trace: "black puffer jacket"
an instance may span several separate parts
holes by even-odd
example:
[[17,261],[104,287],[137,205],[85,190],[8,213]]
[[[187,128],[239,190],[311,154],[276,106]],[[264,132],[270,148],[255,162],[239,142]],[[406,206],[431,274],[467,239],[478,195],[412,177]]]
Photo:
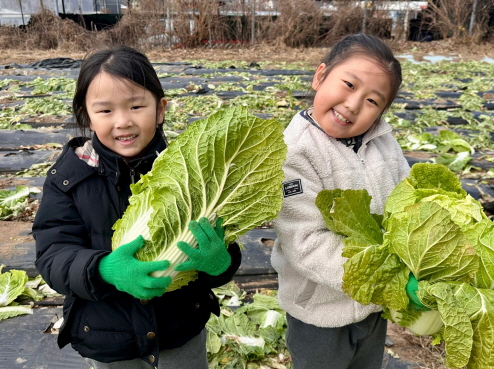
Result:
[[99,167],[91,167],[74,153],[74,148],[83,145],[86,139],[76,138],[70,141],[55,164],[48,172],[43,191],[43,197],[33,225],[33,234],[36,241],[36,266],[45,280],[52,288],[66,296],[64,306],[64,324],[57,339],[60,348],[69,343],[83,356],[104,362],[134,359],[139,357],[156,367],[160,350],[181,346],[201,331],[212,313],[219,315],[219,304],[211,289],[229,282],[240,265],[241,255],[237,244],[230,245],[228,249],[232,257],[232,264],[226,272],[216,278],[200,272],[197,280],[178,290],[166,293],[161,297],[150,300],[139,300],[125,293],[117,291],[113,286],[102,280],[98,271],[98,264],[102,257],[111,252],[112,224],[121,217],[128,205],[132,168],[136,177],[149,171],[156,156],[167,146],[158,132],[144,152],[144,156],[127,163],[119,156],[102,145],[97,138],[93,137],[93,147],[99,155]]

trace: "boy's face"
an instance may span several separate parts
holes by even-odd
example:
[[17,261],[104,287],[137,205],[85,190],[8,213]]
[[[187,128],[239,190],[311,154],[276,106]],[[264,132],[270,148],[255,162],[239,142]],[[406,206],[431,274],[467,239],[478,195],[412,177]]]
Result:
[[362,134],[369,129],[384,110],[391,95],[391,86],[390,77],[371,59],[361,56],[353,56],[334,67],[324,80],[322,80],[326,64],[321,64],[318,68],[313,79],[312,86],[315,91],[313,118],[320,124],[322,129],[330,136],[336,138],[349,138]]
[[167,100],[161,99],[157,107],[155,96],[149,91],[130,81],[101,72],[90,83],[86,96],[86,107],[91,122],[90,128],[107,148],[129,160],[138,156],[154,137],[158,124],[162,123]]

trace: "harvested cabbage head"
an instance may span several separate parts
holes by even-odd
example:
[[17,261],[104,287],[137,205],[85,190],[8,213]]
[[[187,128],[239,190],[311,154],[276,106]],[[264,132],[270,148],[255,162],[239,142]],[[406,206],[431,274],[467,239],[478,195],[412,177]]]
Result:
[[406,327],[411,332],[417,335],[432,335],[438,333],[444,326],[439,311],[435,310],[421,311],[408,310],[400,311],[390,310],[390,319],[394,322],[396,322],[402,326]]
[[147,242],[135,256],[140,260],[146,261],[159,260],[170,260],[170,266],[166,271],[158,272],[153,276],[171,276],[173,281],[168,291],[182,287],[197,278],[197,271],[175,272],[175,266],[185,261],[187,257],[176,247],[177,241],[184,241],[193,246],[198,244],[187,227],[190,221],[205,217],[214,225],[217,218],[222,217],[225,230],[225,244],[231,243],[240,235],[268,220],[275,218],[281,207],[282,199],[281,187],[283,178],[282,165],[286,156],[286,146],[283,139],[283,126],[275,120],[265,120],[248,114],[246,107],[236,107],[215,113],[208,118],[194,122],[156,159],[150,172],[142,177],[136,184],[131,186],[132,192],[129,205],[122,218],[115,223],[112,244],[113,249],[129,242],[141,234]]
[[[439,164],[417,163],[411,169],[410,176],[399,183],[390,194],[386,202],[383,215],[371,214],[370,209],[371,198],[366,190],[322,190],[315,201],[329,229],[342,236],[343,249],[342,255],[349,259],[344,263],[343,290],[356,301],[365,305],[371,303],[382,305],[385,317],[407,328],[415,334],[433,335],[436,342],[445,341],[446,365],[450,368],[484,369],[494,367],[494,279],[494,225],[483,211],[482,204],[467,194],[457,176],[447,168]],[[431,310],[417,310],[407,297],[406,286],[411,272],[419,281],[417,295],[422,305]]]

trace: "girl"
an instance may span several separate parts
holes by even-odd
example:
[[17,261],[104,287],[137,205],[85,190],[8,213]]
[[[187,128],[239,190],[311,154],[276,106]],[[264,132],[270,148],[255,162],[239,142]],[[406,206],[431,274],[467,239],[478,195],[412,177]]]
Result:
[[211,289],[231,280],[240,263],[240,251],[236,244],[224,246],[221,225],[213,229],[208,221],[190,222],[189,227],[198,241],[201,252],[189,255],[186,245],[181,247],[191,260],[178,266],[184,271],[191,265],[199,265],[199,278],[184,288],[163,294],[171,282],[170,277],[154,278],[148,274],[168,267],[169,261],[142,262],[132,257],[145,241],[141,237],[111,252],[112,226],[123,214],[129,203],[130,185],[150,170],[154,160],[167,145],[162,129],[166,102],[160,82],[149,60],[142,54],[128,47],[114,47],[93,52],[82,63],[73,104],[77,127],[85,133],[88,128],[92,133],[92,138],[78,137],[69,141],[57,161],[47,174],[41,204],[33,225],[33,234],[36,241],[36,266],[47,283],[58,292],[66,295],[64,306],[64,322],[58,338],[60,348],[70,343],[93,368],[207,368],[205,325],[211,313],[219,314],[219,305]]
[[398,144],[391,134],[391,127],[380,118],[391,104],[396,95],[402,80],[400,65],[386,45],[375,37],[363,34],[357,34],[345,38],[335,45],[316,70],[312,83],[315,94],[312,107],[296,115],[285,131],[285,140],[288,146],[288,155],[285,163],[284,202],[280,213],[274,224],[277,236],[271,260],[274,268],[279,274],[279,303],[287,312],[288,327],[286,341],[293,360],[293,369],[308,369],[381,368],[386,330],[386,322],[380,315],[381,307],[373,305],[363,306],[353,300],[342,291],[343,262],[341,237],[329,231],[315,203],[316,196],[322,189],[366,189],[372,197],[371,211],[382,214],[386,198],[397,183],[409,175],[409,167]]

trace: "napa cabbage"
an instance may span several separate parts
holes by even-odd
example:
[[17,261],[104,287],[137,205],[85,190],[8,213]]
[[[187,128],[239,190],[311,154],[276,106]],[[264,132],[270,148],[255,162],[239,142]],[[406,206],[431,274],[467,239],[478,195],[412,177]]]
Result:
[[284,141],[282,125],[273,119],[265,120],[249,114],[246,107],[234,107],[217,112],[206,119],[195,121],[168,146],[156,159],[151,170],[135,184],[131,186],[132,194],[129,205],[122,217],[113,226],[114,232],[112,243],[113,250],[133,240],[141,234],[147,242],[135,255],[141,261],[170,260],[170,268],[161,272],[155,272],[153,276],[172,276],[172,283],[167,291],[179,288],[197,278],[197,271],[177,272],[173,270],[175,266],[188,259],[176,246],[177,242],[184,241],[193,246],[198,244],[188,228],[189,221],[207,217],[213,225],[220,216],[225,228],[225,244],[230,244],[239,236],[266,221],[273,219],[281,208],[283,171],[282,167],[287,151]]
[[14,301],[22,294],[26,287],[26,283],[28,282],[28,277],[26,272],[22,270],[12,270],[2,273],[2,269],[6,266],[0,263],[0,322],[5,319],[25,314],[33,314],[32,308],[28,305],[20,305]]
[[[342,254],[345,258],[342,288],[351,298],[364,305],[372,303],[383,306],[383,316],[408,328],[416,334],[434,335],[436,342],[445,341],[446,365],[451,368],[477,369],[494,367],[494,253],[494,226],[483,211],[481,204],[466,193],[456,175],[447,168],[439,164],[419,163],[411,168],[410,176],[398,184],[387,199],[383,215],[370,213],[371,198],[366,190],[323,190],[317,195],[316,202],[329,229],[342,236],[343,248]],[[411,272],[419,282],[418,298],[425,307],[420,309],[410,302],[405,289]]]

